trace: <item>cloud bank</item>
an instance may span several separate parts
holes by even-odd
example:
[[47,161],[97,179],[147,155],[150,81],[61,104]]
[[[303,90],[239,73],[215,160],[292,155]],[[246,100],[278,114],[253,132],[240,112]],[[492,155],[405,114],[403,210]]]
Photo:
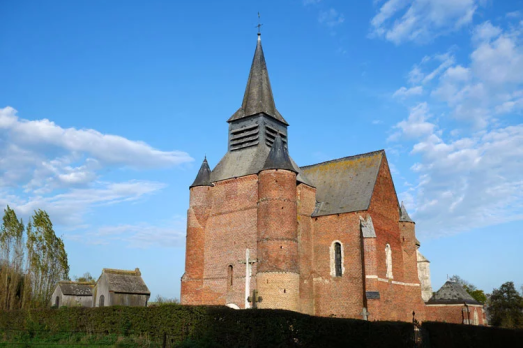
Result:
[[[427,57],[413,67],[407,78],[412,85],[420,84],[429,92],[425,99],[412,104],[408,117],[394,125],[389,141],[412,142],[410,154],[420,159],[411,169],[419,177],[416,185],[401,194],[412,210],[417,221],[419,231],[429,236],[438,236],[523,219],[523,126],[521,119],[523,108],[523,24],[506,29],[484,22],[474,28],[471,38],[472,49],[468,62],[458,63],[452,53]],[[434,117],[433,110],[438,110],[438,118]]]
[[24,217],[30,215],[34,209],[46,209],[56,223],[72,226],[82,223],[82,216],[90,209],[96,206],[136,200],[151,194],[165,187],[163,183],[133,180],[121,182],[103,181],[102,174],[109,169],[127,168],[141,170],[170,167],[189,162],[193,160],[187,153],[180,151],[160,151],[143,142],[130,140],[120,136],[101,133],[92,129],[63,128],[48,119],[34,120],[26,120],[17,116],[17,111],[11,107],[0,108],[0,193],[0,204],[11,206]]

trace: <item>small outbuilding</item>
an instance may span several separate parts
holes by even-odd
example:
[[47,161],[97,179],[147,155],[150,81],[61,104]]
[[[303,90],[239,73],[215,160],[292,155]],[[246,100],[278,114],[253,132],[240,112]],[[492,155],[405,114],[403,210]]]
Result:
[[65,306],[72,307],[93,307],[93,293],[94,283],[87,282],[59,281],[51,297],[51,306],[57,307],[57,308]]
[[150,296],[150,292],[142,278],[138,267],[134,271],[126,270],[110,269],[104,268],[97,282],[93,292],[94,296],[93,303],[94,307],[115,306],[113,305],[128,306],[137,306],[146,307]]
[[474,325],[487,325],[487,323],[483,305],[472,297],[459,283],[448,280],[437,292],[436,291],[426,304],[427,312],[427,319],[435,321],[442,320],[451,323]]

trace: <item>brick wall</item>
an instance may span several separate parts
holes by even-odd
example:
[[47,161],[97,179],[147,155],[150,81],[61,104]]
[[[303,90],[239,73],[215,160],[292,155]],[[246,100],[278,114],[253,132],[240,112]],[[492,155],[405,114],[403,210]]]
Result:
[[[216,183],[214,187],[196,187],[191,189],[191,204],[188,217],[186,260],[186,272],[182,281],[181,301],[185,304],[197,304],[195,299],[200,299],[198,303],[213,305],[222,305],[234,303],[243,309],[245,301],[245,264],[238,262],[245,259],[245,250],[249,247],[251,259],[256,259],[257,248],[256,243],[257,221],[258,181],[257,174],[226,180]],[[196,219],[203,230],[203,238],[196,238],[192,236],[201,230],[195,227],[195,205],[204,206],[208,205],[208,217],[203,226],[200,220]],[[233,286],[228,285],[227,276],[229,264],[233,266]],[[251,289],[255,288],[256,263],[252,267]],[[210,192],[204,197],[199,194],[205,189]],[[200,270],[194,265],[199,265]]]
[[[361,253],[361,234],[359,226],[359,216],[356,212],[336,215],[330,215],[313,218],[314,262],[314,291],[315,315],[360,318],[363,305],[363,293]],[[343,267],[344,271],[341,277],[336,277],[331,274],[331,248],[335,241],[341,242],[343,249]]]
[[313,277],[314,279],[313,248],[314,242],[312,233],[313,229],[311,215],[315,209],[316,197],[316,189],[304,184],[299,184],[296,189],[297,191],[297,226],[298,236],[300,271],[300,312],[311,315],[314,315],[314,310]]
[[299,265],[297,223],[297,206],[296,173],[285,170],[265,170],[259,173],[257,234],[258,252],[257,287],[259,295],[264,299],[259,308],[281,308],[299,311]]
[[[361,318],[364,305],[368,308],[371,320],[392,320],[411,321],[414,310],[418,320],[461,322],[461,310],[453,307],[426,307],[421,298],[421,288],[418,276],[414,223],[399,222],[399,207],[387,160],[383,157],[368,211],[311,217],[316,201],[315,188],[296,182],[296,174],[285,170],[266,170],[258,174],[218,182],[212,187],[192,187],[187,228],[186,271],[182,279],[182,304],[234,305],[245,308],[245,262],[245,250],[249,248],[251,260],[257,259],[252,268],[250,290],[256,289],[263,299],[259,308],[283,308],[321,316]],[[361,238],[360,219],[371,215],[376,234],[376,238]],[[336,276],[334,269],[333,250],[335,241],[342,245],[342,276]],[[393,278],[387,279],[386,250],[387,243],[391,249]],[[366,299],[365,291],[379,291],[380,299]],[[484,315],[481,311],[480,322],[484,322]]]
[[[376,289],[380,292],[380,300],[368,300],[368,306],[371,320],[391,320],[412,321],[412,311],[417,312],[416,317],[421,320],[424,316],[424,304],[421,297],[421,288],[417,273],[417,259],[414,241],[414,230],[400,230],[399,219],[399,205],[387,160],[385,155],[381,164],[368,211],[372,218],[376,234],[374,245],[369,245],[368,248],[375,248],[375,255],[368,255],[375,264],[376,273],[371,275],[369,271],[366,272],[366,282],[368,291]],[[386,254],[385,250],[388,243],[390,245],[392,256],[392,278],[387,278]]]
[[181,304],[195,305],[202,304],[202,290],[203,284],[204,262],[205,228],[212,204],[211,187],[205,186],[200,187],[194,187],[190,189],[190,202],[187,214],[186,258],[185,263],[185,273],[182,278],[181,293]]
[[[453,305],[426,305],[426,321],[443,321],[448,323],[452,323],[461,324],[463,320],[463,314],[464,314],[465,319],[469,320],[469,317],[466,312],[463,313],[464,305],[458,304]],[[485,313],[482,305],[469,305],[468,307],[470,312],[470,324],[473,325],[475,324],[474,317],[474,312],[476,312],[478,320],[478,325],[486,325]]]

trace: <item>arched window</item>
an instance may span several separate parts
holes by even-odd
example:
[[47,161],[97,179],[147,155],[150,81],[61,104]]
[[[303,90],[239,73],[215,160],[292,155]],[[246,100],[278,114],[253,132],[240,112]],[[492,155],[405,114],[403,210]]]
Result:
[[55,303],[55,305],[58,309],[59,305],[59,296],[56,296]]
[[337,277],[341,277],[342,275],[342,261],[341,244],[337,242],[336,242],[334,246],[335,246],[335,276]]
[[99,298],[99,307],[104,307],[104,295],[101,295]]
[[234,279],[233,268],[233,266],[231,265],[228,266],[227,284],[229,291],[232,288]]
[[340,277],[343,275],[344,271],[343,263],[344,259],[343,252],[343,247],[342,243],[338,241],[334,241],[330,248],[330,255],[331,277]]
[[386,244],[385,252],[386,254],[386,278],[392,279],[393,278],[392,265],[392,255],[391,248],[389,244]]

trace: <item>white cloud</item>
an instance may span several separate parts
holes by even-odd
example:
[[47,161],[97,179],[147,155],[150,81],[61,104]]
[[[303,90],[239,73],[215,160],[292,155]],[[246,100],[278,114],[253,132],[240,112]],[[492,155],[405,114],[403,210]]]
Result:
[[140,199],[156,192],[164,188],[165,184],[156,182],[146,181],[128,181],[115,183],[107,182],[97,182],[91,185],[87,188],[76,188],[70,189],[62,193],[43,195],[20,195],[4,189],[0,191],[0,206],[10,205],[25,221],[32,214],[34,210],[41,209],[46,210],[52,218],[54,223],[61,225],[74,226],[83,223],[83,216],[91,209],[98,206],[107,205],[111,205],[123,202],[134,201]]
[[138,248],[142,249],[152,247],[183,248],[185,244],[185,235],[186,219],[180,216],[175,216],[174,218],[156,225],[151,225],[150,223],[126,224],[111,226],[103,226],[99,228],[94,232],[86,232],[66,235],[67,239],[73,240],[87,244],[108,244],[115,243],[119,245],[124,244],[131,248]]
[[493,26],[490,22],[491,21],[487,21],[479,25],[474,29],[474,33],[473,34],[472,39],[474,42],[483,41],[489,41],[494,38],[498,37],[501,33],[502,32],[501,28]]
[[416,218],[420,224],[421,231],[436,235],[449,234],[523,218],[523,164],[520,160],[523,156],[523,124],[498,129],[484,133],[480,133],[454,141],[446,142],[434,135],[426,137],[414,146],[413,153],[421,155],[421,161],[413,168],[421,176],[416,199]]
[[371,34],[374,36],[383,37],[397,44],[409,41],[421,43],[429,41],[435,37],[457,29],[471,22],[478,5],[478,0],[388,0],[381,7],[371,21]]
[[506,14],[507,19],[508,18],[520,18],[522,16],[522,12],[520,11],[513,11]]
[[[408,118],[399,122],[393,127],[394,133],[389,137],[390,141],[413,141],[411,153],[420,160],[410,168],[418,176],[417,184],[399,195],[408,201],[420,233],[432,236],[444,235],[515,220],[523,219],[523,147],[523,124],[510,124],[510,120],[500,118],[506,115],[513,116],[523,111],[523,52],[521,34],[518,30],[503,30],[485,22],[474,29],[471,39],[473,47],[468,64],[459,64],[453,59],[440,57],[437,69],[429,69],[428,64],[434,61],[436,56],[424,58],[421,63],[415,65],[407,79],[421,83],[431,97],[411,108]],[[430,110],[438,108],[438,120],[431,116]],[[444,122],[446,130],[439,126]]]
[[402,87],[395,91],[393,95],[393,98],[406,98],[411,96],[420,95],[423,93],[423,87],[421,86],[415,86],[410,88]]
[[116,135],[104,134],[92,129],[81,129],[69,128],[65,129],[46,119],[32,121],[21,119],[16,115],[16,110],[9,106],[0,110],[0,132],[2,139],[32,150],[62,150],[74,153],[83,153],[105,164],[129,166],[135,168],[154,168],[175,165],[193,160],[187,153],[179,151],[162,151],[155,149],[143,142],[130,140]]
[[502,34],[497,39],[490,41],[493,37],[490,37],[482,42],[480,44],[471,55],[472,62],[472,66],[478,78],[488,83],[496,85],[505,84],[518,84],[523,82],[523,50],[522,46],[518,44],[518,39],[521,35],[521,32],[507,34]]
[[[511,112],[518,113],[522,111],[523,83],[523,48],[521,44],[523,37],[523,26],[513,27],[509,30],[504,30],[491,24],[487,21],[475,27],[472,33],[471,41],[473,49],[469,56],[470,60],[469,64],[457,64],[455,56],[451,52],[432,56],[425,56],[419,64],[415,64],[408,75],[409,83],[416,86],[421,84],[429,94],[450,107],[449,114],[456,119],[468,122],[478,129],[485,128],[500,115]],[[400,89],[398,93],[404,91]]]
[[427,103],[421,103],[411,109],[409,116],[407,120],[403,120],[393,127],[398,130],[389,137],[387,141],[394,141],[398,139],[403,136],[409,139],[417,138],[434,133],[435,125],[427,121],[431,116],[428,111],[428,107]]
[[63,128],[48,120],[28,120],[19,118],[12,107],[0,108],[0,204],[4,206],[10,204],[21,216],[28,216],[36,209],[46,209],[56,223],[70,226],[82,223],[82,217],[92,207],[103,204],[115,204],[120,202],[136,200],[162,189],[165,185],[161,183],[146,181],[107,182],[102,180],[101,175],[108,169],[128,168],[137,169],[147,169],[167,167],[193,161],[187,153],[179,151],[164,151],[158,150],[143,142],[130,140],[116,135],[104,134],[92,129]]
[[333,28],[343,23],[345,19],[343,14],[338,12],[333,8],[328,9],[330,10],[320,11],[320,12],[318,20],[320,24],[323,24],[331,28]]
[[98,176],[97,172],[103,168],[112,167],[127,167],[137,169],[144,169],[166,167],[189,162],[193,160],[187,153],[180,151],[163,151],[155,149],[143,142],[130,140],[116,135],[104,134],[92,129],[63,128],[46,119],[29,121],[18,117],[16,110],[11,107],[0,108],[0,187],[5,186],[16,187],[22,185],[28,190],[32,191],[47,192],[58,188],[75,187],[93,182]]

